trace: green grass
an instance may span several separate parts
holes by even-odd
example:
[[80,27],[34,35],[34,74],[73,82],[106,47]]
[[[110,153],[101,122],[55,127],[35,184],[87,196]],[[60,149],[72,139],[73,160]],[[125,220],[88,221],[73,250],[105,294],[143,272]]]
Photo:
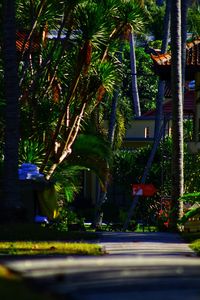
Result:
[[[27,255],[31,256],[36,255],[45,255],[49,256],[56,255],[103,255],[100,246],[93,243],[89,243],[90,239],[92,241],[98,237],[95,232],[63,232],[55,230],[36,224],[7,224],[5,225],[0,225],[0,253],[4,255],[10,255],[13,257],[18,257],[21,255]],[[12,300],[17,297],[21,300],[56,300],[51,294],[38,292],[31,289],[20,277],[13,274],[3,266],[0,265],[0,299],[8,300]]]
[[199,257],[200,255],[200,232],[197,232],[193,233],[182,233],[181,235],[186,242],[190,244],[191,249],[196,252]]
[[0,242],[0,252],[1,254],[12,255],[70,255],[100,255],[102,254],[101,247],[97,245],[93,244],[74,242],[76,243],[64,242],[57,242],[53,241],[45,242],[20,241],[19,241],[14,241],[16,242]]
[[78,232],[63,232],[55,230],[36,224],[9,224],[5,225],[0,225],[0,253],[6,255],[73,255],[100,255],[102,254],[100,246],[94,244],[89,242],[91,240],[97,239],[97,234],[93,232],[86,232],[82,231]]
[[196,240],[190,244],[190,247],[196,252],[199,257],[200,255],[200,239]]

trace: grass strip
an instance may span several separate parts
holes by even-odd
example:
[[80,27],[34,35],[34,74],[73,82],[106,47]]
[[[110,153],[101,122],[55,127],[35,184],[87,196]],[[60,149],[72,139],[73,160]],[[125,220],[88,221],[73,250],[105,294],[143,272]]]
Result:
[[199,257],[200,255],[200,239],[196,240],[190,244],[190,246],[192,249],[192,250],[196,252]]
[[194,252],[199,256],[200,256],[200,232],[193,232],[187,233],[183,232],[181,235],[184,240],[188,243],[189,243],[189,245]]
[[102,254],[102,250],[100,246],[95,244],[84,243],[78,242],[73,243],[63,242],[57,242],[53,241],[43,242],[21,241],[10,242],[6,241],[8,242],[0,242],[0,253],[6,255],[62,255],[100,255]]

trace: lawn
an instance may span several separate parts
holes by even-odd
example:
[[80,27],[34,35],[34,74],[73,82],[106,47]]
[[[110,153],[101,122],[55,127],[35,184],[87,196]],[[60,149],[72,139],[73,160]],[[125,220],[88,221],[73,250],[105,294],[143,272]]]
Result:
[[6,255],[52,255],[102,255],[101,247],[93,243],[88,242],[97,238],[97,234],[93,232],[87,232],[83,231],[75,232],[65,232],[54,230],[50,228],[40,225],[36,224],[10,224],[6,226],[1,224],[0,228],[0,253]]
[[191,248],[196,252],[199,257],[200,255],[200,232],[197,232],[193,233],[183,233],[181,234],[184,240],[189,243]]
[[[93,241],[99,236],[94,232],[64,232],[55,230],[36,224],[9,224],[9,225],[0,225],[0,246],[1,260],[5,257],[19,257],[19,255],[28,255],[32,257],[34,255],[45,255],[49,256],[56,255],[102,255],[103,253],[100,247],[93,243],[89,243],[89,241]],[[53,296],[46,293],[39,293],[29,288],[20,277],[13,274],[2,265],[0,263],[0,299],[11,300],[17,297],[21,300],[54,300]]]
[[72,242],[56,241],[41,242],[29,241],[13,241],[15,242],[10,241],[6,242],[0,242],[0,254],[3,255],[27,255],[31,256],[36,255],[88,255],[102,255],[101,247],[95,244],[92,244],[80,242],[76,242],[70,243]]

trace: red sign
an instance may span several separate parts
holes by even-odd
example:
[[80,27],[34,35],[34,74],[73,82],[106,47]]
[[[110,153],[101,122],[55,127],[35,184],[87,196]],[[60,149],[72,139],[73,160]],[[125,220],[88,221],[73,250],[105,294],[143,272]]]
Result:
[[137,195],[140,196],[146,196],[146,197],[150,196],[154,196],[154,195],[157,191],[157,190],[154,186],[153,184],[133,184],[132,186],[133,196]]

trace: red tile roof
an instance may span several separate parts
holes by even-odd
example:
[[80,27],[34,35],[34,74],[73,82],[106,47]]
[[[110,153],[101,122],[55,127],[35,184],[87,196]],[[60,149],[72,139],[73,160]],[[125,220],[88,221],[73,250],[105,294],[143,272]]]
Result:
[[195,40],[192,42],[186,44],[186,65],[195,65],[200,66],[200,38],[196,40]]
[[[192,115],[194,114],[194,112],[195,98],[194,91],[186,91],[185,94],[184,101],[184,105],[183,112],[185,116]],[[170,115],[172,112],[172,101],[171,99],[166,101],[163,104],[163,114],[166,115]],[[156,112],[156,110],[152,110],[147,112],[142,116],[155,116]]]
[[34,41],[27,41],[28,35],[29,34],[18,32],[16,34],[16,47],[17,51],[21,52],[25,50],[26,51],[34,52],[38,51],[40,47],[39,43],[35,37]]
[[171,63],[171,54],[169,53],[162,54],[158,53],[157,55],[153,54],[151,54],[151,57],[155,64],[162,65],[170,65]]
[[[200,72],[200,36],[199,38],[193,41],[186,44],[186,80],[190,80],[194,79],[194,75],[196,71]],[[171,75],[171,53],[167,53],[163,54],[157,52],[157,54],[151,54],[151,57],[153,61],[154,65],[154,69],[157,74],[164,80],[169,80],[169,79]]]

